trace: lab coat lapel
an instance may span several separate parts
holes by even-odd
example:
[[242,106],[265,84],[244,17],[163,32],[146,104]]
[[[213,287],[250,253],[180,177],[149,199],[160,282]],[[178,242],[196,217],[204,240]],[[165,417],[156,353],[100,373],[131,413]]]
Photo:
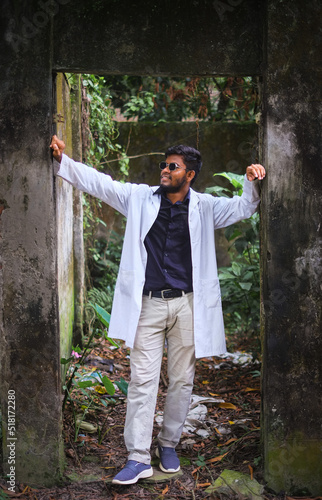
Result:
[[190,189],[190,213],[192,213],[197,207],[199,203],[199,198],[197,194],[194,190]]
[[155,195],[154,193],[159,187],[153,187],[150,192],[150,202],[146,204],[144,208],[145,212],[145,216],[142,218],[142,222],[141,239],[143,243],[147,233],[148,233],[157,217],[160,208],[161,200],[161,195]]
[[199,209],[199,199],[198,195],[195,191],[191,189],[190,192],[189,215],[189,224],[190,236],[192,251],[192,258],[194,259],[200,252],[201,225]]

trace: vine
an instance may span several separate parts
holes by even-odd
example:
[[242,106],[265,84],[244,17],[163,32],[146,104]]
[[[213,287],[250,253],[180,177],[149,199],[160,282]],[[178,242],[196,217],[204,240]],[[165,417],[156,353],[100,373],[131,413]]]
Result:
[[[123,182],[129,174],[129,160],[124,149],[117,141],[119,135],[115,118],[115,110],[112,105],[111,95],[107,88],[105,78],[100,76],[86,74],[82,76],[82,123],[83,162],[102,172],[112,157],[112,162],[117,162],[117,167],[113,169],[113,177]],[[102,253],[102,242],[97,241],[96,235],[99,225],[107,226],[102,219],[102,202],[84,193],[83,202],[83,218],[86,273],[87,304],[85,308],[88,328],[92,323],[95,316],[89,305],[95,297],[95,301],[110,311],[116,276],[115,268],[118,262],[108,261]],[[93,287],[93,280],[90,272],[97,266],[100,270],[103,264],[107,279],[102,283],[96,283]]]

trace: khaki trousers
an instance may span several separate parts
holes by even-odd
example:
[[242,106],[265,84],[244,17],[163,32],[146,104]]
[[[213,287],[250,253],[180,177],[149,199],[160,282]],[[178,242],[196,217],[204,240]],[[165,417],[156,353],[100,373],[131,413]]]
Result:
[[169,299],[150,298],[143,295],[141,313],[134,346],[130,354],[131,380],[128,388],[127,409],[124,436],[127,449],[129,453],[129,459],[148,464],[152,461],[150,451],[156,402],[159,384],[161,364],[166,340],[167,344],[168,374],[169,382],[164,411],[164,416],[162,428],[158,436],[158,440],[161,446],[174,447],[178,444],[189,407],[195,370],[195,354],[193,328],[193,293],[189,293],[181,297]]

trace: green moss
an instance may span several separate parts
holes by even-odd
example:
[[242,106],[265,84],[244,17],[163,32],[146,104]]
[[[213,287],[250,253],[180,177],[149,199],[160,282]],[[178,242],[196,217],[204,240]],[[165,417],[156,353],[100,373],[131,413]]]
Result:
[[[61,357],[69,358],[72,347],[72,343],[74,322],[74,291],[73,280],[68,283],[70,292],[68,304],[64,303],[64,307],[60,308],[60,341]],[[61,365],[61,379],[63,385],[64,383],[67,369],[69,365]],[[73,268],[71,267],[69,274],[73,273]],[[66,300],[66,296],[65,296],[63,300]]]
[[303,433],[297,432],[288,437],[287,441],[281,442],[281,440],[268,436],[268,443],[265,455],[265,478],[269,488],[276,492],[284,491],[292,495],[299,495],[306,494],[317,495],[321,493],[322,489],[322,441],[309,439]]
[[75,471],[74,471],[66,475],[67,479],[73,483],[84,482],[99,481],[102,479],[102,475],[96,474],[79,474]]

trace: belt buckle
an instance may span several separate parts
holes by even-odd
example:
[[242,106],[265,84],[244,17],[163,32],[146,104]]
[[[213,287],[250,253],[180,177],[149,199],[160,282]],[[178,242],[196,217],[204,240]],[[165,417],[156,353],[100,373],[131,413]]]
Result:
[[171,298],[171,295],[169,296],[165,296],[164,293],[167,293],[165,294],[169,293],[171,294],[172,290],[173,289],[167,289],[165,290],[161,290],[161,298],[164,299]]

